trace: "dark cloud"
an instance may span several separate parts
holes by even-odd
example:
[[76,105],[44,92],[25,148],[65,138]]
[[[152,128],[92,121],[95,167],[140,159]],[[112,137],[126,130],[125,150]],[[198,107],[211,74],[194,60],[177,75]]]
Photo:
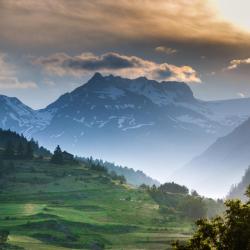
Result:
[[108,53],[98,57],[94,56],[87,54],[88,55],[83,55],[79,57],[67,59],[62,63],[62,67],[75,69],[78,70],[85,70],[96,71],[108,69],[115,69],[113,70],[120,69],[137,67],[141,66],[140,64],[140,60],[139,60],[135,57],[127,58],[129,57],[122,56],[116,53]]
[[161,63],[161,64],[134,56],[127,56],[112,52],[97,56],[90,53],[85,53],[75,56],[70,56],[64,53],[54,54],[47,57],[41,57],[34,60],[33,63],[36,64],[41,65],[48,73],[61,76],[69,75],[80,76],[91,74],[96,71],[99,71],[108,74],[110,73],[114,74],[118,74],[126,77],[133,78],[141,76],[145,76],[151,79],[163,80],[182,81],[190,83],[196,82],[194,83],[200,82],[197,72],[191,66],[177,66],[166,63]]

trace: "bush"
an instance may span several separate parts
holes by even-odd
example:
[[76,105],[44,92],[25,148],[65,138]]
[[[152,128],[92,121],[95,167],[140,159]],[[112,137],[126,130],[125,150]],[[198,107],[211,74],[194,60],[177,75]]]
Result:
[[5,230],[1,230],[0,233],[0,246],[2,246],[7,243],[8,238],[9,234],[9,231]]
[[159,190],[159,191],[171,193],[180,194],[185,194],[185,195],[189,193],[189,191],[187,187],[183,186],[180,185],[173,182],[171,183],[166,183],[162,185],[158,188]]

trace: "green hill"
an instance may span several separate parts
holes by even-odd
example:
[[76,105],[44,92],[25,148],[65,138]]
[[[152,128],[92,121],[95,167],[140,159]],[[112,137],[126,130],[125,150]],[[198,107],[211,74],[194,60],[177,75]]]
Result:
[[102,171],[91,170],[88,166],[80,165],[66,165],[60,166],[44,161],[32,160],[4,163],[12,165],[12,172],[2,176],[0,183],[1,187],[0,202],[0,228],[10,230],[10,243],[29,249],[64,249],[62,247],[69,249],[81,249],[86,248],[101,249],[103,245],[120,249],[126,245],[126,249],[144,248],[155,249],[164,249],[172,238],[178,237],[185,238],[192,228],[190,222],[181,220],[169,221],[167,216],[163,216],[159,210],[159,206],[148,193],[111,179],[109,175]]
[[[3,158],[0,162],[0,237],[3,230],[9,232],[8,243],[0,249],[54,250],[79,249],[169,249],[174,239],[186,240],[193,231],[193,222],[196,218],[195,214],[205,216],[217,213],[221,210],[221,203],[199,197],[195,192],[190,195],[187,188],[173,183],[151,187],[144,185],[140,187],[136,187],[126,184],[126,180],[121,176],[110,174],[102,165],[89,162],[79,163],[75,159],[58,164],[52,164],[49,157],[41,157],[35,154],[31,159],[19,159],[16,155],[12,160]],[[62,153],[67,156],[73,156],[66,152]]]

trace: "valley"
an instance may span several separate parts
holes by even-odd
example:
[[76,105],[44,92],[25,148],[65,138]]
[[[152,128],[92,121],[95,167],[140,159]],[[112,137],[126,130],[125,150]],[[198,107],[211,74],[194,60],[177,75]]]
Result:
[[[250,116],[249,106],[250,100],[246,99],[207,102],[196,99],[188,85],[184,83],[172,82],[158,82],[142,77],[132,80],[112,75],[106,76],[96,73],[89,81],[73,91],[65,94],[44,109],[34,110],[21,103],[18,99],[1,96],[0,101],[3,108],[0,112],[0,127],[12,130],[39,141],[40,145],[44,145],[52,151],[58,144],[73,154],[83,157],[92,156],[97,159],[102,159],[137,170],[142,170],[148,175],[161,182],[174,180],[198,190],[201,194],[214,197],[214,191],[208,192],[209,184],[199,190],[199,184],[193,185],[192,177],[186,178],[189,167],[184,167],[189,161],[193,168],[196,162],[190,161],[201,154],[220,137],[226,136]],[[244,171],[246,162],[242,166],[227,176],[226,185],[219,197],[225,195],[231,184],[239,181],[241,176]],[[198,174],[197,167],[209,169],[206,161],[194,168]],[[219,185],[220,180],[214,180],[214,184]],[[156,170],[150,166],[158,166]],[[203,178],[201,172],[200,176],[202,183]],[[211,156],[211,161],[216,156]]]

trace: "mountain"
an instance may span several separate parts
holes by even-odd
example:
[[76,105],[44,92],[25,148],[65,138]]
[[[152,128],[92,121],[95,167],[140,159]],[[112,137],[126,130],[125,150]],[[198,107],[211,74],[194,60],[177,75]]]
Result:
[[237,185],[233,185],[227,197],[229,199],[241,199],[243,201],[247,201],[247,196],[245,194],[247,189],[250,184],[250,168],[249,166],[247,170],[246,170],[244,175],[241,180]]
[[0,95],[0,104],[1,108],[0,112],[1,122],[1,128],[6,129],[10,129],[14,131],[17,131],[21,129],[19,128],[23,128],[23,131],[28,130],[30,127],[30,121],[33,120],[35,114],[33,110],[24,104],[16,98],[12,97],[8,97],[3,95]]
[[[43,130],[34,134],[35,138],[52,148],[59,144],[68,150],[80,155],[89,156],[115,161],[119,164],[128,166],[137,169],[142,169],[155,178],[161,176],[167,176],[175,168],[186,162],[197,154],[201,152],[220,135],[230,131],[250,114],[250,110],[238,108],[231,109],[231,104],[226,102],[218,103],[207,103],[195,99],[191,90],[185,83],[169,82],[156,82],[142,77],[132,80],[110,75],[105,77],[98,73],[85,84],[70,93],[66,93],[45,109],[38,112],[42,114],[50,114],[51,119]],[[151,166],[157,166],[156,171]]]
[[[106,76],[96,73],[88,82],[71,92],[63,95],[57,100],[44,109],[35,111],[30,109],[24,123],[22,112],[15,116],[11,123],[10,117],[5,127],[11,127],[29,137],[33,137],[51,150],[58,144],[67,150],[81,156],[91,156],[95,158],[111,160],[120,165],[125,165],[137,169],[141,169],[154,178],[159,178],[164,181],[176,168],[181,166],[198,154],[202,152],[220,136],[225,135],[250,116],[250,99],[212,102],[204,102],[195,98],[189,86],[185,83],[173,82],[158,82],[141,77],[132,80],[110,75]],[[0,115],[0,121],[5,121],[5,115]]]
[[[191,185],[191,187],[197,189],[202,193],[208,195],[212,195],[216,194],[225,196],[232,183],[238,183],[247,166],[250,164],[250,119],[249,119],[243,123],[226,136],[220,138],[203,153],[199,156],[195,158],[189,163],[178,171],[174,176],[175,181],[184,181],[183,183]],[[190,177],[185,181],[187,174]],[[208,185],[210,193],[207,193]]]
[[25,134],[27,136],[31,136],[36,131],[42,130],[47,124],[48,119],[48,115],[44,112],[38,112],[25,105],[21,101],[14,97],[8,97],[0,94],[0,104],[1,108],[0,113],[0,127],[3,129],[9,129],[16,132]]

